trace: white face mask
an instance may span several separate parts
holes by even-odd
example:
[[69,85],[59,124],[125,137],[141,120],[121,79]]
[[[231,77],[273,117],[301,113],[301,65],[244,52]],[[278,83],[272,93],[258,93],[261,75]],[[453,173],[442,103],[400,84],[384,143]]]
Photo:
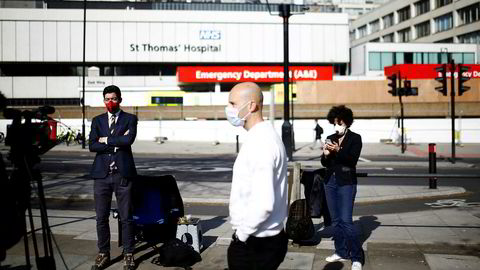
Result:
[[335,124],[334,128],[336,132],[339,136],[343,136],[344,135],[347,128],[345,124],[341,125]]
[[250,115],[250,112],[249,112],[242,118],[239,117],[239,113],[241,109],[242,109],[252,101],[250,101],[246,103],[239,108],[238,109],[230,106],[225,107],[225,112],[227,119],[233,126],[237,127],[241,126],[243,127],[245,123],[246,118]]

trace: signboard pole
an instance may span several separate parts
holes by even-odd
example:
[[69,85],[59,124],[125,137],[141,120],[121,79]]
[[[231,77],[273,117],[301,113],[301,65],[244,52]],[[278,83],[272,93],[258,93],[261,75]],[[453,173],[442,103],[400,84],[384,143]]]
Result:
[[82,111],[82,149],[86,149],[85,137],[86,139],[85,128],[85,80],[86,64],[85,60],[86,48],[86,10],[87,0],[84,0],[83,11],[84,14],[83,19],[83,68],[82,77],[83,81],[82,88],[82,97],[81,101]]
[[451,88],[451,135],[452,139],[451,146],[451,161],[454,165],[456,163],[455,158],[456,160],[455,153],[455,102],[455,80],[454,76],[455,70],[455,63],[453,59],[450,62],[450,68]]
[[283,18],[284,46],[284,104],[284,122],[282,126],[282,140],[284,144],[288,158],[291,162],[293,159],[293,151],[292,147],[293,145],[292,126],[290,122],[289,93],[289,46],[288,42],[289,38],[288,36],[289,18],[291,16],[290,9],[290,5],[285,4],[281,4],[279,7],[279,15]]
[[[404,125],[404,108],[402,98],[403,91],[399,91],[398,97],[399,95],[399,100],[401,112],[401,117],[400,115],[401,121],[401,153],[404,154],[405,152],[405,144]],[[402,81],[401,74],[400,71],[398,76],[399,78],[399,83],[398,88],[399,90],[402,89]]]

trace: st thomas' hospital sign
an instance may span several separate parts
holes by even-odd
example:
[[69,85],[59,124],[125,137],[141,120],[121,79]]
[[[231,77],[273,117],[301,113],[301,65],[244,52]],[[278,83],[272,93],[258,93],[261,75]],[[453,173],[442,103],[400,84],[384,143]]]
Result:
[[[163,44],[141,43],[142,44],[134,43],[130,43],[129,46],[129,52],[159,52],[163,53],[174,52],[197,53],[203,54],[204,53],[214,53],[221,52],[222,48],[221,44],[183,44],[167,45]],[[215,30],[199,30],[199,40],[204,41],[216,41],[221,40],[222,36],[221,31]]]
[[175,52],[196,53],[201,53],[199,54],[208,53],[216,53],[221,52],[222,48],[221,44],[208,44],[206,45],[188,44],[164,45],[147,43],[138,44],[132,43],[129,47],[130,52],[149,52],[149,53],[153,52],[166,53],[170,52],[177,53]]

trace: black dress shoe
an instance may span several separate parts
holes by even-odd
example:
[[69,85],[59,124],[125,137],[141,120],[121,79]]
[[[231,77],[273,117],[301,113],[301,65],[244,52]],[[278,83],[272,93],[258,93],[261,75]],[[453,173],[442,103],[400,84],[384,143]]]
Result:
[[95,260],[95,264],[93,265],[91,269],[94,270],[99,270],[104,269],[109,265],[110,261],[110,254],[108,253],[99,253],[96,258]]
[[135,268],[135,264],[134,257],[132,253],[126,253],[124,256],[124,264],[123,269],[126,270],[134,270]]

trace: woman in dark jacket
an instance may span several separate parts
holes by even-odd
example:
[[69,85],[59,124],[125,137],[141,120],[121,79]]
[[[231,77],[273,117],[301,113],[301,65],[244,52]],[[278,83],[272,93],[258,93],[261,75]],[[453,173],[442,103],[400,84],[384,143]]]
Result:
[[357,189],[356,166],[362,147],[362,141],[360,135],[349,130],[349,128],[353,122],[353,114],[351,110],[343,105],[330,108],[327,118],[331,124],[334,124],[335,134],[328,136],[326,142],[321,159],[322,166],[326,167],[325,186],[325,190],[328,208],[332,219],[332,226],[334,226],[334,235],[335,253],[325,259],[329,262],[352,260],[352,270],[361,270],[364,260],[364,256],[361,244],[355,233],[352,217],[353,207]]

